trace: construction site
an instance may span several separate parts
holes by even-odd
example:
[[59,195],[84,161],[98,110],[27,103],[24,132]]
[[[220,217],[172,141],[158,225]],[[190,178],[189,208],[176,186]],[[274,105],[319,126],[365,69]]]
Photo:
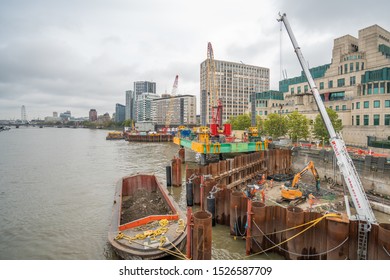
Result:
[[[244,139],[238,140],[232,136],[232,129],[230,123],[222,124],[222,113],[223,107],[219,99],[215,79],[215,70],[212,45],[208,44],[208,80],[207,87],[209,99],[210,122],[192,130],[182,128],[173,140],[179,147],[178,157],[175,157],[167,170],[167,183],[175,187],[182,187],[185,183],[187,210],[187,259],[212,259],[211,250],[213,225],[225,225],[232,238],[245,238],[245,251],[248,256],[259,255],[268,251],[277,253],[287,259],[362,260],[390,259],[390,221],[379,222],[374,213],[373,209],[390,214],[390,194],[388,188],[390,166],[385,159],[370,157],[352,160],[340,135],[335,132],[324,105],[285,15],[281,15],[279,20],[285,25],[299,61],[306,76],[319,111],[329,134],[329,149],[324,148],[316,150],[293,149],[275,145],[258,133],[253,110],[252,115],[252,123]],[[181,170],[186,160],[186,148],[198,157],[199,165],[186,168],[185,173]]]

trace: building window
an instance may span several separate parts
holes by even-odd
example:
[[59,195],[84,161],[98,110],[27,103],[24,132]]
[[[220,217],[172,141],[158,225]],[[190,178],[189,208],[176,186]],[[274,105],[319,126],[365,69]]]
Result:
[[363,95],[366,95],[366,85],[363,85],[362,87],[363,91],[362,89]]
[[385,108],[390,108],[390,100],[385,100]]
[[385,83],[383,82],[380,83],[379,93],[384,94],[385,92]]
[[291,94],[294,94],[294,86],[293,88],[292,86],[290,90]]
[[336,109],[335,107],[336,111],[339,111],[339,105],[336,105]]
[[374,83],[374,89],[373,93],[376,94],[380,93],[379,92],[378,87],[378,83]]
[[364,101],[364,107],[365,109],[369,108],[369,101]]
[[348,73],[348,64],[345,64],[344,67],[344,72],[345,74]]
[[331,79],[328,83],[328,88],[333,88],[333,82]]
[[346,105],[342,105],[342,109],[343,111],[347,110],[347,109]]
[[342,79],[338,79],[337,82],[338,87],[341,87],[345,85],[345,80],[343,77]]
[[387,89],[386,93],[390,93],[390,82],[387,82]]
[[373,119],[374,125],[379,125],[380,123],[380,115],[378,114],[374,114]]
[[360,102],[356,102],[356,109],[360,109]]
[[353,72],[353,64],[355,63],[350,63],[350,72]]
[[297,90],[299,95],[300,92],[301,94],[301,86],[298,86]]
[[374,108],[380,108],[380,101],[379,100],[376,100],[373,102]]
[[352,86],[356,84],[356,78],[357,77],[353,76],[351,77],[350,78],[350,85]]
[[368,126],[369,124],[369,115],[364,115],[364,126]]
[[324,89],[324,82],[320,82],[320,90],[323,89]]
[[364,70],[364,62],[362,62],[361,65],[361,70]]
[[305,85],[304,88],[304,92],[307,93],[308,91],[308,85]]
[[354,116],[352,116],[352,127],[354,124]]
[[354,108],[354,103],[352,101],[351,107],[352,105],[352,111]]
[[356,62],[356,69],[354,70],[359,71],[359,62]]
[[359,126],[360,124],[360,115],[357,115],[356,118],[356,125]]
[[385,114],[384,117],[384,124],[386,125],[390,125],[390,114]]
[[367,89],[368,87],[367,94],[370,95],[372,94],[372,84],[367,84]]

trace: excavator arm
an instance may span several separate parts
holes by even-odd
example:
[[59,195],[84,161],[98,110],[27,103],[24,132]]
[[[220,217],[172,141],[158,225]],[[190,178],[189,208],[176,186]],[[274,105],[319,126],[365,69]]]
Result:
[[319,176],[317,171],[315,167],[313,162],[311,160],[306,166],[305,168],[304,168],[294,176],[293,180],[291,184],[291,188],[295,188],[296,184],[298,183],[302,176],[303,175],[309,170],[312,172],[313,176],[316,180],[317,181],[319,181]]

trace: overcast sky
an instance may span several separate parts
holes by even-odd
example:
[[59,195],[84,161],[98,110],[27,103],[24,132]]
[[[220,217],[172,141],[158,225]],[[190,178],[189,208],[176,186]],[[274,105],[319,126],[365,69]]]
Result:
[[89,109],[94,108],[101,114],[114,112],[116,103],[125,104],[125,91],[133,88],[133,81],[146,80],[157,82],[157,93],[171,92],[175,74],[179,75],[178,93],[199,96],[199,65],[207,57],[207,43],[212,42],[215,59],[237,62],[270,68],[271,89],[278,89],[281,65],[289,77],[300,75],[300,67],[285,29],[280,37],[280,24],[276,21],[279,12],[286,13],[304,56],[311,67],[329,63],[334,39],[347,34],[358,37],[358,30],[376,24],[390,31],[389,0],[378,1],[304,0],[275,0],[271,1],[259,0],[137,0],[0,0],[0,119],[21,119],[21,105],[26,105],[28,119],[50,117],[53,111],[60,113],[69,109],[75,117],[88,116]]

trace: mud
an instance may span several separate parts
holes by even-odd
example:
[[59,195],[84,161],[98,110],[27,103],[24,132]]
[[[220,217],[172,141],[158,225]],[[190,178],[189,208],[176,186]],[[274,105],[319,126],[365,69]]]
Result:
[[123,199],[122,206],[121,225],[150,215],[158,215],[171,214],[171,211],[163,199],[158,192],[149,192],[144,189],[140,189],[135,192],[133,196],[125,197]]

